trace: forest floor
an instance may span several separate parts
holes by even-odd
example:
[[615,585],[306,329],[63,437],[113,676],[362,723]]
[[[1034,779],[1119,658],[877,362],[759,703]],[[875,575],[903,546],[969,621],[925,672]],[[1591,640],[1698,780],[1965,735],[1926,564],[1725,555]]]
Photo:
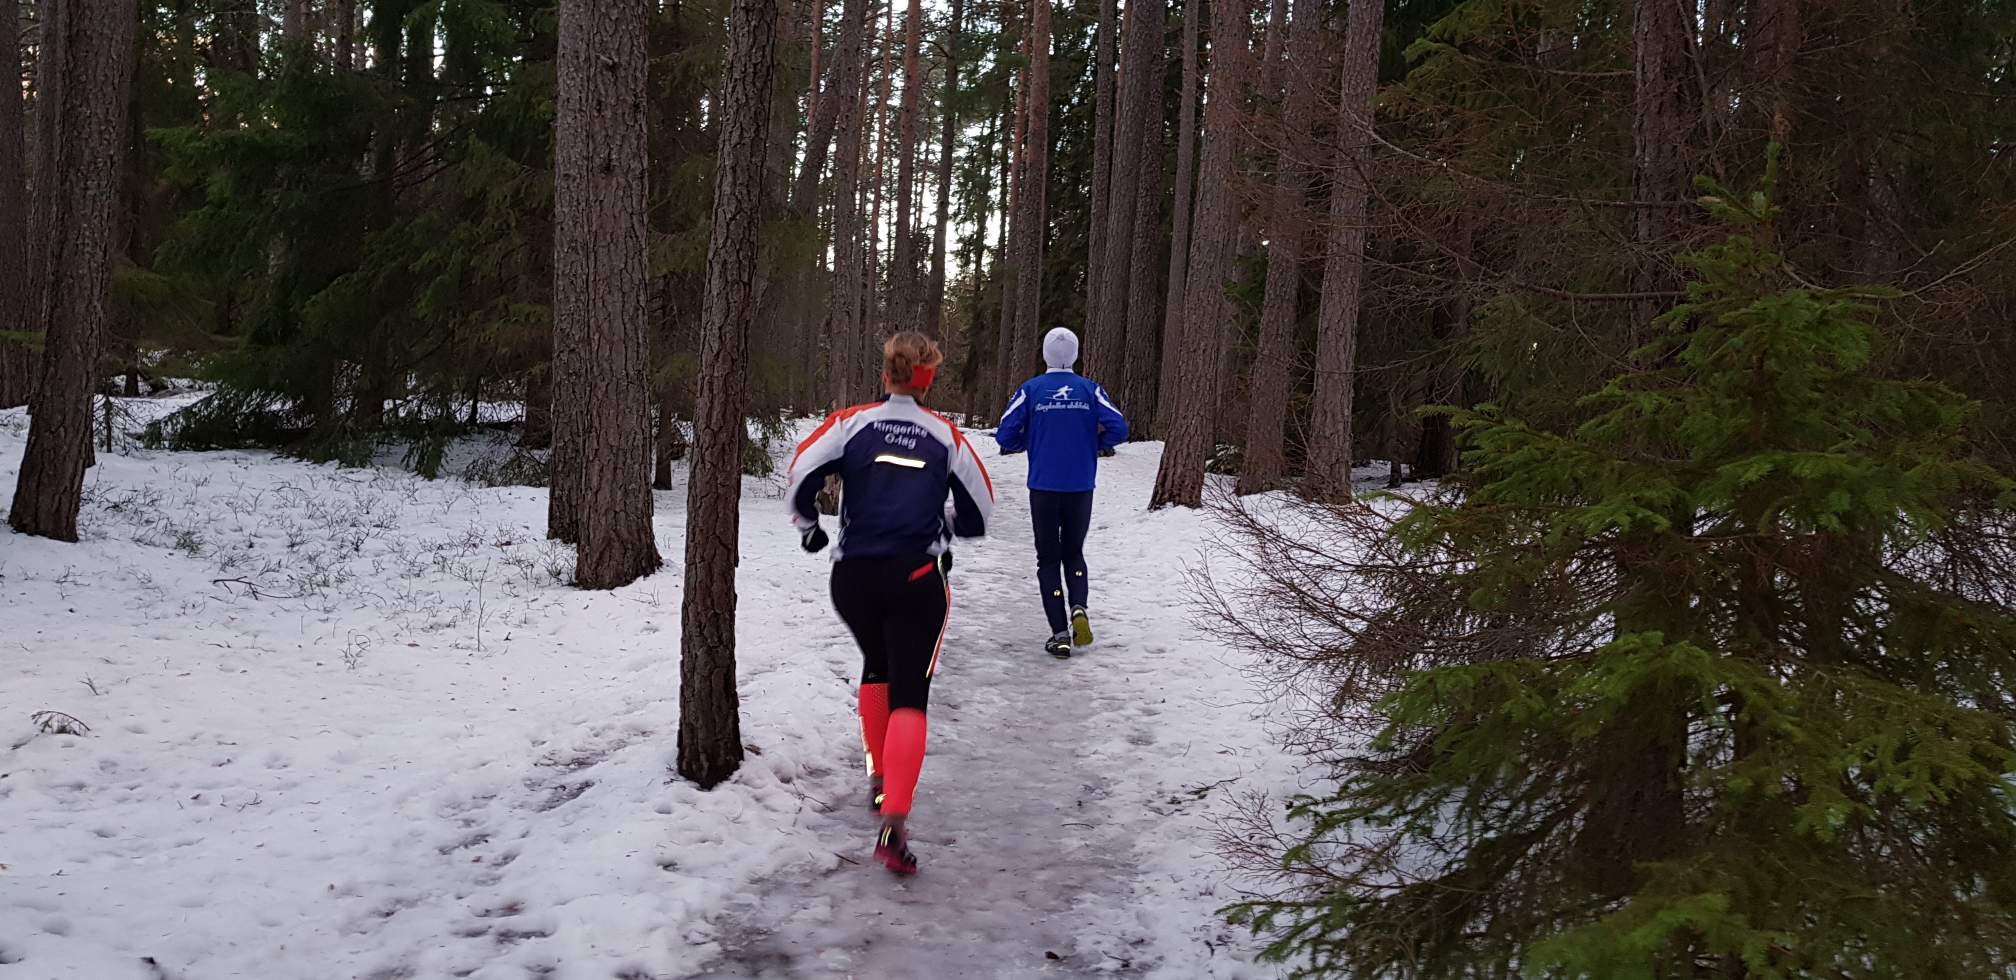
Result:
[[[1065,663],[1044,656],[1020,457],[1000,458],[978,437],[1001,497],[993,538],[957,550],[953,617],[933,695],[931,742],[912,826],[924,873],[905,881],[868,862],[876,820],[866,806],[853,697],[859,657],[827,601],[827,561],[800,552],[771,480],[745,480],[739,668],[747,762],[732,782],[706,793],[674,776],[684,484],[657,495],[657,544],[671,567],[624,590],[588,594],[566,587],[572,550],[544,541],[545,491],[420,478],[388,466],[345,470],[250,452],[104,454],[89,475],[81,544],[0,537],[0,978],[490,978],[1274,976],[1217,910],[1242,894],[1217,840],[1229,817],[1305,789],[1300,765],[1279,748],[1243,658],[1195,631],[1186,574],[1211,559],[1209,514],[1144,511],[1160,446],[1132,445],[1104,466],[1090,549],[1098,646]],[[0,489],[13,487],[27,430],[21,412],[0,412]],[[131,405],[144,418],[187,397]],[[463,462],[504,447],[458,446]]]

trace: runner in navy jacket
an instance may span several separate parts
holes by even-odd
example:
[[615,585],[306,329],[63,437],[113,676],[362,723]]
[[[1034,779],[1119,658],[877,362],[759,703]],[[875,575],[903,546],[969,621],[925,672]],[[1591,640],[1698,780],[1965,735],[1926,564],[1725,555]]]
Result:
[[829,543],[815,501],[829,475],[842,482],[838,541],[834,545],[831,593],[836,608],[863,653],[864,667],[858,700],[873,802],[884,817],[875,856],[894,872],[914,874],[918,866],[907,845],[906,825],[925,750],[928,693],[948,623],[951,592],[940,561],[953,537],[984,536],[994,500],[991,482],[973,447],[950,421],[921,407],[915,398],[927,391],[943,356],[936,344],[917,332],[893,336],[884,348],[886,400],[836,412],[800,446],[791,466],[785,499],[806,551],[819,551]]
[[1050,371],[1022,385],[1012,398],[995,434],[1003,454],[1029,453],[1029,487],[1038,561],[1038,577],[1051,636],[1044,648],[1054,656],[1068,659],[1074,646],[1089,646],[1093,641],[1087,608],[1089,593],[1084,547],[1091,515],[1098,460],[1128,438],[1127,421],[1102,388],[1072,371],[1079,352],[1078,338],[1068,329],[1059,327],[1047,334],[1042,349]]

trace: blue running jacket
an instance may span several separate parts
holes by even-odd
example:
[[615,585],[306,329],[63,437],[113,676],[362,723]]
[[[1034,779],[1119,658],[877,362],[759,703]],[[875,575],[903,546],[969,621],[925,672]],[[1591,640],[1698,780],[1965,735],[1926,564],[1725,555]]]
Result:
[[1127,421],[1100,386],[1067,369],[1054,369],[1025,383],[1012,398],[995,434],[1003,453],[1029,452],[1029,490],[1066,493],[1094,491],[1099,453],[1123,443],[1129,434]]

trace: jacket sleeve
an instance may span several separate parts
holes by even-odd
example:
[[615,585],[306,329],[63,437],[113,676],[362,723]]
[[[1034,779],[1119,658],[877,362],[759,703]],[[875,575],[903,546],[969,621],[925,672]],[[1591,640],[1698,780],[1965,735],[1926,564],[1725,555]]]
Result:
[[793,525],[802,531],[818,524],[817,498],[824,485],[826,477],[838,472],[844,459],[848,430],[843,414],[830,417],[800,445],[790,466],[785,498]]
[[995,437],[1004,455],[1021,452],[1027,449],[1027,435],[1029,417],[1028,396],[1026,386],[1015,392],[996,430]]
[[955,536],[962,538],[978,538],[986,534],[995,500],[991,479],[972,444],[956,431],[948,480],[952,501],[952,530]]
[[1095,387],[1095,400],[1099,430],[1099,447],[1102,451],[1111,449],[1126,441],[1129,433],[1129,426],[1124,416],[1109,397],[1103,387]]

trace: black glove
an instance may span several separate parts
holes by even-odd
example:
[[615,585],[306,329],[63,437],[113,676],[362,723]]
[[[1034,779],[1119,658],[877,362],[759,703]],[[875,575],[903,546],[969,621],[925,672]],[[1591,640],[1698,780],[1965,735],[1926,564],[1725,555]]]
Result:
[[953,559],[951,550],[949,548],[939,556],[937,563],[941,576],[949,577],[953,566]]
[[1118,451],[1113,447],[1104,447],[1099,450],[1098,455],[1103,458],[1111,458],[1116,456]]
[[801,545],[807,553],[816,553],[824,549],[829,544],[829,538],[820,525],[815,524],[801,532]]

